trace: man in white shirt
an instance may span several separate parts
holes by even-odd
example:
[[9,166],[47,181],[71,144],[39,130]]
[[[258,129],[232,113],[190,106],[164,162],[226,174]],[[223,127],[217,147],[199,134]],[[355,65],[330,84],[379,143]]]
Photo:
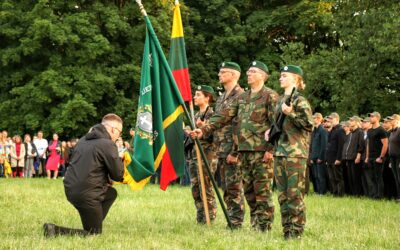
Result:
[[[39,159],[40,163],[41,172],[41,176],[46,177],[46,153],[48,146],[48,141],[44,138],[43,137],[43,133],[42,131],[38,131],[37,135],[37,139],[34,140],[34,143],[37,149]],[[39,171],[36,176],[36,177],[40,177],[39,176],[40,171]]]

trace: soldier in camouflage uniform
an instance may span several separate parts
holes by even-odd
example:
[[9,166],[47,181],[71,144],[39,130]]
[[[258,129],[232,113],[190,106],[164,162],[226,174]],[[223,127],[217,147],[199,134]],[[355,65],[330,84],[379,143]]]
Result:
[[[224,199],[230,219],[234,228],[238,228],[242,225],[244,217],[244,200],[241,170],[236,161],[237,157],[233,151],[234,147],[233,128],[236,127],[237,121],[235,117],[231,122],[214,133],[214,143],[217,149],[216,149],[218,160],[217,169],[220,169],[222,183],[222,187],[224,191]],[[225,92],[219,96],[216,102],[215,111],[218,112],[222,112],[230,107],[230,105],[245,91],[239,86],[238,82],[240,75],[241,69],[239,65],[233,62],[223,62],[220,67],[220,70],[218,75],[220,83],[223,85]],[[235,140],[237,145],[237,137],[236,135]]]
[[[199,85],[195,93],[194,100],[195,105],[199,107],[199,111],[195,115],[196,126],[200,127],[208,123],[209,118],[213,115],[214,111],[209,105],[213,100],[214,91],[213,91],[212,87],[204,85]],[[197,161],[196,150],[193,148],[189,165],[189,170],[190,174],[192,195],[194,199],[195,205],[197,212],[197,222],[204,225],[206,222],[205,213],[201,189],[201,185],[198,173],[198,165]],[[206,171],[204,162],[203,161],[202,166],[208,206],[210,221],[212,221],[216,219],[217,206],[211,181],[207,171]],[[200,141],[207,159],[210,164],[210,168],[214,176],[216,169],[216,157],[215,150],[212,143],[213,139],[213,135],[210,135],[200,140]]]
[[224,126],[237,116],[237,125],[238,141],[237,150],[239,154],[239,165],[241,168],[243,176],[243,187],[245,196],[250,208],[251,224],[254,229],[264,232],[270,230],[273,222],[274,214],[274,206],[272,196],[272,182],[273,178],[272,153],[272,145],[263,140],[263,134],[270,126],[268,117],[273,115],[274,109],[278,96],[276,92],[264,86],[264,82],[268,79],[268,68],[264,63],[257,61],[251,63],[247,72],[248,82],[250,89],[239,96],[229,107],[214,114],[210,119],[209,124],[199,129],[194,130],[191,134],[194,137],[208,136],[214,131]]
[[306,166],[309,148],[310,138],[310,133],[313,127],[312,118],[312,111],[309,102],[302,95],[297,92],[293,96],[291,105],[289,106],[284,103],[289,96],[293,88],[302,90],[305,86],[302,79],[303,72],[299,66],[289,65],[281,69],[280,83],[285,92],[284,96],[280,99],[276,108],[276,113],[283,112],[286,116],[282,129],[282,133],[278,141],[274,151],[275,171],[275,178],[277,186],[283,230],[285,239],[300,237],[303,232],[306,220],[305,211],[304,195]]

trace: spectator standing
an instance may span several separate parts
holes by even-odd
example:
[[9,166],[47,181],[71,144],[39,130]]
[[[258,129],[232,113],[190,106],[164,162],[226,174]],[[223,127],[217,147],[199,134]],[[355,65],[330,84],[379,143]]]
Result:
[[50,179],[51,177],[51,171],[53,171],[54,172],[53,179],[57,179],[61,156],[62,152],[61,147],[61,142],[57,139],[59,139],[57,132],[53,134],[53,139],[50,143],[48,148],[49,156],[46,165],[47,178]]
[[10,155],[11,159],[11,163],[12,173],[13,177],[23,177],[24,171],[25,161],[25,157],[26,151],[24,143],[22,143],[22,139],[19,135],[15,135],[15,142],[11,147]]
[[27,178],[31,178],[34,170],[34,165],[35,159],[37,156],[37,152],[35,144],[31,141],[31,136],[28,134],[27,133],[24,137],[24,142],[26,151],[25,160],[24,177]]
[[39,170],[36,176],[39,177],[40,173],[42,177],[46,176],[46,156],[48,145],[48,141],[44,138],[43,137],[43,133],[42,131],[38,131],[37,135],[37,139],[35,140],[34,141],[38,154],[38,158],[40,162]]

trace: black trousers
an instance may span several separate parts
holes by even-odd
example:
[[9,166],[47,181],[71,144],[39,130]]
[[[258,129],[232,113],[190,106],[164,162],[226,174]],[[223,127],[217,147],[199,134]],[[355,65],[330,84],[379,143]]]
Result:
[[325,194],[327,191],[327,183],[328,179],[327,177],[328,173],[327,166],[325,163],[321,163],[321,164],[314,163],[316,172],[316,181],[318,189],[317,192],[319,194]]
[[82,236],[97,234],[101,234],[103,221],[106,217],[109,210],[117,197],[117,193],[115,189],[111,187],[108,187],[104,201],[80,202],[75,202],[74,200],[67,198],[71,203],[79,212],[84,230],[78,229],[74,229],[56,226],[56,234],[61,235],[84,235]]
[[328,169],[329,181],[331,185],[331,191],[333,195],[343,196],[345,191],[343,175],[343,169],[341,164],[339,165],[331,164],[327,163]]
[[378,163],[376,162],[376,158],[373,158],[368,160],[368,164],[366,166],[363,170],[365,176],[367,188],[367,196],[374,199],[379,199],[383,198],[384,187],[383,178],[383,165],[382,163]]
[[[39,158],[39,161],[42,169],[42,173],[41,175],[42,177],[46,177],[47,175],[46,170],[46,166],[47,158]],[[38,174],[37,176],[39,176]]]
[[400,158],[391,157],[390,160],[391,168],[393,172],[393,175],[395,180],[396,190],[397,194],[396,199],[400,199]]
[[349,189],[349,194],[357,196],[360,196],[362,193],[361,174],[361,163],[357,164],[352,160],[345,160],[344,163],[345,169],[347,172],[348,181]]

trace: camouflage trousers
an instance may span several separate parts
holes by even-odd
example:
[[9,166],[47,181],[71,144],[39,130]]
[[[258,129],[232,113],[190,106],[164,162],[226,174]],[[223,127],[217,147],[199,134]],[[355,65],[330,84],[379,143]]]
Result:
[[[191,184],[191,188],[192,194],[197,212],[197,223],[206,223],[206,219],[205,214],[201,189],[201,184],[198,172],[198,167],[196,154],[194,148],[191,161],[190,159],[189,168],[190,178]],[[202,165],[205,187],[210,220],[214,220],[216,217],[217,209],[217,205],[213,188],[212,183],[209,176],[205,165],[202,160]],[[210,150],[205,150],[205,153],[209,162],[211,170],[214,176],[217,167],[217,163],[216,156],[214,152]]]
[[275,177],[278,193],[278,199],[280,206],[283,230],[284,234],[291,233],[289,234],[299,235],[303,233],[306,220],[306,209],[304,201],[305,184],[306,164],[307,159],[301,158],[296,158],[278,157],[280,156],[274,158],[275,164]]
[[263,162],[263,158],[264,152],[240,152],[240,166],[242,170],[243,178],[243,187],[246,200],[250,208],[251,224],[254,229],[265,231],[271,229],[274,218],[274,206],[272,194],[273,168],[272,163],[267,163]]
[[234,226],[241,226],[243,222],[245,209],[244,208],[244,199],[242,179],[242,173],[239,165],[228,164],[226,161],[226,158],[218,158],[218,166],[220,167],[222,184],[222,188],[224,192],[224,200],[227,207],[228,214],[231,221]]

